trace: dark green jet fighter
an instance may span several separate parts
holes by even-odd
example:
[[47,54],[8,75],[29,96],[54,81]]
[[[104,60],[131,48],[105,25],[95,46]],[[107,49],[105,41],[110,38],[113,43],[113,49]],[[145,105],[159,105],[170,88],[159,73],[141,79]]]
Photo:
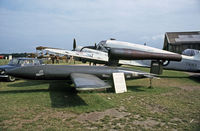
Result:
[[76,90],[80,91],[83,90],[92,90],[109,88],[112,86],[107,83],[102,80],[102,79],[107,80],[112,78],[112,73],[124,73],[125,79],[133,79],[140,78],[153,77],[152,74],[147,73],[130,69],[117,67],[97,66],[88,66],[68,65],[41,65],[37,66],[34,66],[22,67],[11,70],[8,70],[6,73],[9,75],[16,77],[28,79],[49,80],[70,80],[74,83]]

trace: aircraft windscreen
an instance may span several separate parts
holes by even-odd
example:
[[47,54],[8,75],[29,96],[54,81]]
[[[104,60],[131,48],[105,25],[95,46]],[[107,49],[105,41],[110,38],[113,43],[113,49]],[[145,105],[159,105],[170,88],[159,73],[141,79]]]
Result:
[[183,55],[190,56],[194,56],[200,53],[200,51],[199,50],[191,49],[187,49],[183,51],[182,54]]
[[97,46],[97,50],[103,51],[104,52],[108,52],[108,51],[105,46],[106,45],[106,41],[102,41],[100,42],[99,42]]
[[104,41],[100,41],[98,44],[98,47],[100,45],[104,46],[106,44],[106,40],[102,40]]

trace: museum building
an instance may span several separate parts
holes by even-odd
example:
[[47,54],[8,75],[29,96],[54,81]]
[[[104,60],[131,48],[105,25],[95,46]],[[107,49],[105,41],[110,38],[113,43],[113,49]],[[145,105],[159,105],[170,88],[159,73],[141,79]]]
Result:
[[200,31],[195,31],[191,32],[167,32],[165,33],[164,44],[163,49],[166,50],[177,53],[181,54],[185,49],[193,49],[200,50]]

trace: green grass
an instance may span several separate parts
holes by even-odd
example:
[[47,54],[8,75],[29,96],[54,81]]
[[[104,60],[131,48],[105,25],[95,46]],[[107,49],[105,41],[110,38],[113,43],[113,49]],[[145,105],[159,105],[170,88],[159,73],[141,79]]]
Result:
[[[200,130],[200,88],[200,79],[198,78],[192,77],[187,74],[182,72],[165,70],[163,75],[160,76],[161,79],[153,79],[153,88],[149,90],[149,79],[145,79],[131,80],[127,81],[128,93],[116,94],[110,91],[94,92],[76,92],[73,87],[73,85],[69,85],[66,81],[45,81],[23,80],[18,80],[15,82],[0,82],[0,130],[93,130],[107,130],[111,129],[118,130],[174,130],[172,129],[181,130]],[[137,69],[146,71],[150,70],[147,68],[133,67]],[[101,116],[99,114],[103,115],[101,119],[93,120]],[[83,119],[89,118],[85,121],[81,121],[80,116]],[[188,90],[182,89],[183,86],[188,88]],[[120,114],[127,114],[121,117]],[[108,110],[112,110],[109,113]]]
[[0,65],[3,65],[8,64],[9,60],[1,59],[0,60]]

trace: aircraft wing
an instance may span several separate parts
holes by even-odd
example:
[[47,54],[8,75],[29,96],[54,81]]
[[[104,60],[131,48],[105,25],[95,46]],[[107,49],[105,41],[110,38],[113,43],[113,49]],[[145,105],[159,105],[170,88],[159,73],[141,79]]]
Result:
[[76,90],[82,91],[85,90],[93,90],[100,89],[111,88],[111,86],[103,81],[104,80],[99,79],[97,76],[89,74],[77,73],[72,73],[70,76],[75,86]]
[[[47,48],[43,50],[45,50],[51,52],[60,54],[65,55],[67,55],[80,58],[87,59],[89,61],[93,61],[93,62],[95,61],[106,62],[104,63],[108,62],[108,57],[107,53],[101,54],[94,53],[90,52],[86,52],[72,51],[61,49],[51,48]],[[126,65],[138,66],[143,67],[150,67],[149,63],[145,63],[147,62],[143,60],[119,60],[119,64]]]
[[108,57],[104,56],[103,56],[100,54],[88,52],[72,51],[68,50],[58,49],[51,48],[47,48],[43,50],[45,50],[51,52],[60,54],[65,55],[72,56],[74,57],[86,59],[96,61],[101,61],[106,62],[108,61]]

